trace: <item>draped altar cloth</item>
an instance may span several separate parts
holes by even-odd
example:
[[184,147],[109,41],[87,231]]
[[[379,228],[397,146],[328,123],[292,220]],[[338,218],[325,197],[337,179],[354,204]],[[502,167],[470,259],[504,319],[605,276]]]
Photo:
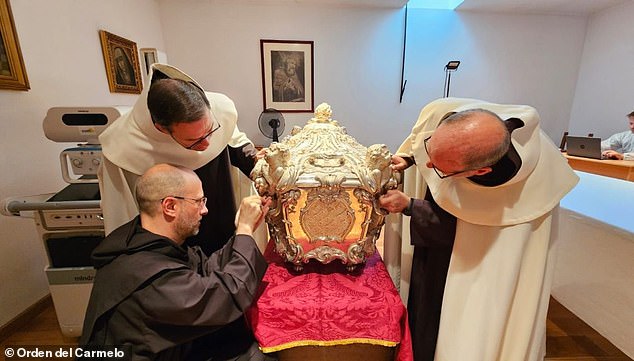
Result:
[[324,265],[311,260],[300,274],[292,270],[292,265],[285,263],[279,255],[273,251],[272,241],[264,254],[270,265],[264,277],[260,290],[261,294],[258,300],[246,313],[263,352],[268,353],[300,346],[323,346],[346,345],[359,343],[391,347],[396,347],[395,360],[402,361],[413,360],[411,342],[407,320],[407,312],[378,252],[367,259],[365,263],[352,272],[348,272],[343,264],[337,261]]

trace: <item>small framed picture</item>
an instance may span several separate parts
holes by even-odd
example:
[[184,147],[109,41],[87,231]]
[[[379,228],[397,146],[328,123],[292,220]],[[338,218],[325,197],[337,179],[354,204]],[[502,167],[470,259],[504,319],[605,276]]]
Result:
[[263,109],[273,108],[282,112],[313,112],[314,108],[313,83],[314,76],[313,71],[313,41],[271,40],[260,40],[263,92]]
[[143,67],[144,73],[145,75],[149,75],[151,67],[151,65],[157,62],[158,62],[158,53],[157,49],[153,48],[142,48],[139,50],[141,55],[141,60]]
[[9,0],[0,0],[0,89],[21,90],[28,91],[30,88],[23,59],[9,2]]
[[142,87],[142,80],[136,43],[103,30],[99,31],[110,92],[119,93],[133,93],[137,94],[141,93]]

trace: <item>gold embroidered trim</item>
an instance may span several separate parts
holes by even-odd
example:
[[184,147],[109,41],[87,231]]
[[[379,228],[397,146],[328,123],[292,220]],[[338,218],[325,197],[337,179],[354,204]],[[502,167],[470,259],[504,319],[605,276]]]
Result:
[[269,347],[259,347],[263,353],[270,353],[279,351],[284,350],[290,348],[301,346],[325,346],[348,345],[357,343],[364,344],[369,344],[382,346],[389,347],[396,347],[399,343],[397,342],[381,340],[361,338],[354,338],[350,339],[346,339],[329,341],[305,340],[295,341],[275,346]]

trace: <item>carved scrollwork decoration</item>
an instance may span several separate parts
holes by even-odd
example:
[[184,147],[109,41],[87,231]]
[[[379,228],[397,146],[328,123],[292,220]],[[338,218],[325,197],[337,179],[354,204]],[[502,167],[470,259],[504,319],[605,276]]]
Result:
[[324,102],[316,108],[314,117],[309,120],[304,127],[295,127],[281,142],[272,144],[265,151],[265,156],[257,162],[251,175],[258,193],[270,196],[275,200],[266,218],[270,235],[275,241],[276,251],[298,269],[312,258],[326,264],[337,258],[351,269],[360,264],[375,251],[374,242],[379,235],[385,220],[385,214],[378,206],[377,200],[380,195],[398,186],[400,180],[390,167],[391,155],[385,144],[376,144],[366,148],[357,142],[337,121],[332,119],[332,108]]

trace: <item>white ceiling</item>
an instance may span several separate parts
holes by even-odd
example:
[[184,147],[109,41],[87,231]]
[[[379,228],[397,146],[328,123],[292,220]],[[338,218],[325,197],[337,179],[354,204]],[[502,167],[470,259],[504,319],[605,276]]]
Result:
[[[398,8],[404,7],[408,0],[240,0],[247,3],[256,3],[260,4],[264,3],[277,4],[286,4],[290,3],[305,4],[328,5],[334,5],[354,7],[375,7]],[[234,2],[237,0],[230,0]]]
[[624,3],[633,0],[465,0],[456,10],[463,10],[489,12],[521,13],[528,14],[578,15],[589,15],[616,5]]
[[[578,15],[586,16],[619,4],[634,0],[465,0],[456,10],[488,12],[496,12],[526,14]],[[242,1],[257,3],[294,3],[317,4],[326,4],[356,7],[377,7],[402,8],[409,0],[244,0]]]

